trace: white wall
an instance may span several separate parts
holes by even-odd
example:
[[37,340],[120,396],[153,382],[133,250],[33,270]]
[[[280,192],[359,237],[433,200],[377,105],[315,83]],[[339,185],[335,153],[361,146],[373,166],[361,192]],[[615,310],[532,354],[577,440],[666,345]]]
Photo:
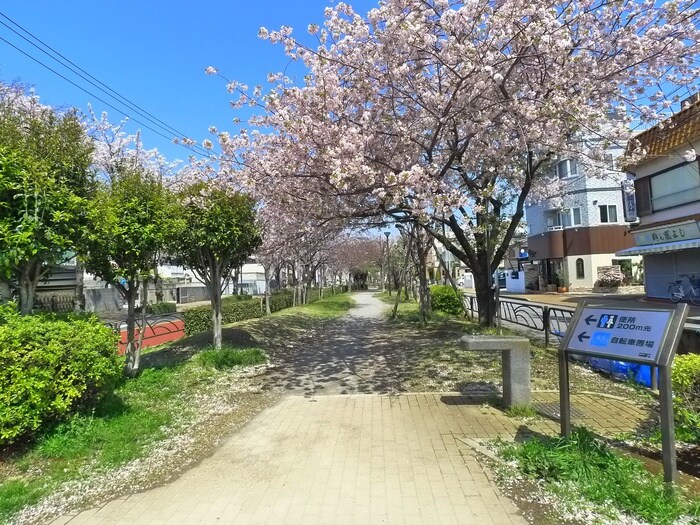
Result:
[[[616,257],[614,253],[607,254],[595,254],[572,256],[566,258],[566,262],[570,286],[571,289],[584,288],[590,288],[594,287],[598,276],[597,268],[601,266],[611,266],[613,258],[617,260],[630,259],[633,265],[637,263],[642,259],[641,256]],[[584,278],[579,280],[576,276],[576,260],[580,258],[584,261]]]
[[506,278],[506,291],[509,292],[523,293],[526,291],[525,284],[525,272],[521,270],[517,272],[518,278],[512,278],[513,271],[505,270]]

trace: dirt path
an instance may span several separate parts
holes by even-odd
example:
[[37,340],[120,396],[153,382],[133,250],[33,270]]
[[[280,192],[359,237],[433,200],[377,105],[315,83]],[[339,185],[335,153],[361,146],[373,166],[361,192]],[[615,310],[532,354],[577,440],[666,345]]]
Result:
[[404,374],[413,357],[417,357],[416,349],[423,345],[435,344],[434,339],[414,334],[408,339],[405,333],[388,323],[385,318],[388,305],[373,296],[372,292],[364,292],[353,295],[357,305],[340,319],[326,322],[323,327],[307,334],[292,345],[270,350],[271,357],[276,366],[267,376],[270,388],[278,388],[289,394],[310,396],[319,395],[370,393],[382,394],[399,392]]

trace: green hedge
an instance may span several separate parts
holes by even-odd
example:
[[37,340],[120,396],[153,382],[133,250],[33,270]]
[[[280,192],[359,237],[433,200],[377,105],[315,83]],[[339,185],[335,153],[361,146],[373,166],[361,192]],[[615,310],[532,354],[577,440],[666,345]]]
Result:
[[461,300],[452,287],[447,285],[434,285],[430,287],[431,304],[433,309],[445,312],[450,314],[459,315],[463,310],[461,304]]
[[0,307],[0,445],[6,445],[31,436],[47,425],[64,419],[81,408],[88,409],[95,406],[104,395],[112,390],[121,375],[121,363],[117,355],[117,335],[94,317],[60,318],[50,315],[18,316],[12,305]]
[[170,302],[162,302],[158,303],[148,304],[146,308],[148,314],[161,314],[174,313],[177,311],[177,307],[176,303]]
[[283,309],[288,308],[293,306],[293,292],[290,290],[281,290],[281,291],[272,293],[270,297],[270,308],[271,312],[279,311]]
[[672,368],[672,383],[674,398],[675,417],[677,425],[677,435],[684,441],[700,443],[700,354],[686,354],[677,356],[674,360]]
[[[234,299],[227,297],[222,301],[222,322],[224,325],[248,319],[262,317],[263,313],[260,301],[249,297],[244,300]],[[200,306],[184,311],[183,315],[186,336],[212,329],[212,315],[210,306]]]
[[[265,314],[264,305],[259,299],[246,295],[225,296],[222,300],[222,321],[224,325],[248,319],[261,317]],[[212,329],[211,306],[201,306],[186,310],[183,314],[186,336]],[[294,295],[292,289],[286,289],[270,294],[270,309],[273,313],[293,306]],[[309,303],[316,301],[320,298],[320,288],[309,288]],[[345,286],[334,287],[335,294],[347,292],[349,287]],[[324,297],[332,295],[332,291],[330,287],[324,289]]]

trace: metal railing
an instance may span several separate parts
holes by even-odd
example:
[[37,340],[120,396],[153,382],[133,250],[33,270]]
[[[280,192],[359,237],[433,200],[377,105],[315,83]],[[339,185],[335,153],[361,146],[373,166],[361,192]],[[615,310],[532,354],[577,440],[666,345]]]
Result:
[[[144,327],[145,333],[143,347],[151,346],[147,342],[153,339],[172,334],[180,334],[185,335],[184,320],[180,313],[169,313],[158,315],[148,316]],[[119,342],[120,346],[126,345],[126,322],[122,319],[121,321],[105,323],[117,333],[121,335]],[[137,339],[142,327],[140,315],[136,320],[136,329]]]
[[[532,330],[543,332],[546,345],[549,345],[552,335],[561,340],[576,309],[566,307],[554,306],[509,299],[499,299],[499,308],[501,320],[528,328]],[[465,294],[466,305],[472,316],[478,314],[478,302],[475,296]]]

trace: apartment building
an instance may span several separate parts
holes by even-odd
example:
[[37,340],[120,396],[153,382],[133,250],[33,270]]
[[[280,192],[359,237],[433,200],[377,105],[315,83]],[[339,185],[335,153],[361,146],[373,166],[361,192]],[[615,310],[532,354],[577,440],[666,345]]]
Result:
[[634,245],[633,237],[629,233],[629,226],[625,219],[621,183],[628,177],[625,173],[616,170],[616,160],[624,151],[623,146],[606,149],[604,176],[587,176],[583,165],[575,160],[563,158],[554,167],[554,175],[560,180],[563,192],[560,196],[529,205],[526,209],[526,219],[528,226],[527,244],[531,261],[540,264],[541,287],[563,286],[572,289],[586,289],[595,287],[600,270],[617,264],[631,280],[635,270],[635,264],[642,258],[630,254],[619,256],[615,253]]

